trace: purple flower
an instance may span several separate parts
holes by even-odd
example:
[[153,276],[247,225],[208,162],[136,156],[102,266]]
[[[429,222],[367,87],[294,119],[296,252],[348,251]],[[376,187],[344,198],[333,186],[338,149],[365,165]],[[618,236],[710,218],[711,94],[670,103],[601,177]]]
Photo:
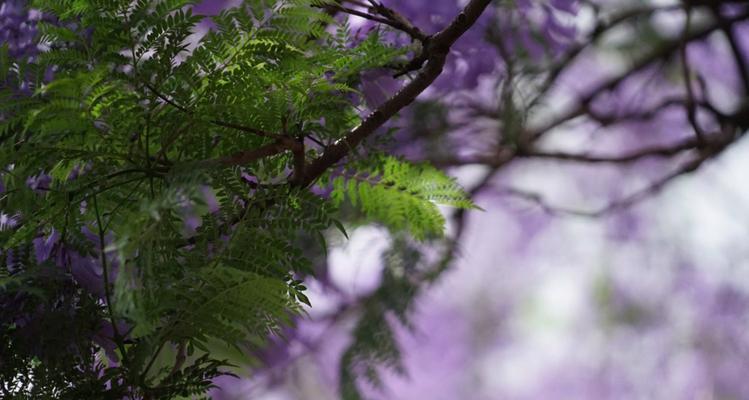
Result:
[[36,258],[38,263],[43,263],[51,257],[54,246],[56,245],[60,238],[60,234],[55,230],[53,229],[51,234],[47,236],[42,236],[38,237],[33,240],[33,245],[35,253]]
[[208,208],[209,213],[214,213],[220,210],[220,206],[213,190],[208,186],[201,187],[201,192],[204,200]]
[[[101,320],[99,328],[91,339],[104,350],[110,360],[116,362],[119,360],[115,351],[117,347],[115,340],[115,333],[114,326],[109,320]],[[124,322],[118,320],[117,325],[117,334],[124,336],[129,331],[130,326]]]
[[26,183],[28,187],[38,193],[42,193],[47,191],[50,189],[50,185],[52,181],[52,177],[45,173],[41,173],[38,175],[27,178]]
[[20,215],[10,215],[6,213],[0,212],[0,231],[8,230],[14,228],[19,223],[20,219]]
[[28,10],[26,1],[18,0],[5,0],[0,6],[0,42],[8,45],[9,53],[12,58],[31,57],[37,52],[37,45],[34,40],[36,35],[36,23],[42,19],[41,13],[35,10]]

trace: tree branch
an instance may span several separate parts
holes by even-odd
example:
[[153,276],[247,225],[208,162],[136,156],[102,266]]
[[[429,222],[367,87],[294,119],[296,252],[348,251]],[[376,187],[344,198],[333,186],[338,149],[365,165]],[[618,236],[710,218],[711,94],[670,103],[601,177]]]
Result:
[[300,184],[307,187],[323,174],[326,170],[340,161],[353,149],[395,115],[402,109],[412,103],[418,95],[431,85],[442,72],[449,49],[478,19],[492,0],[471,0],[462,11],[447,27],[430,38],[428,45],[424,50],[428,54],[426,66],[419,72],[415,78],[368,116],[361,124],[350,131],[341,139],[329,146],[321,156],[314,160],[306,169],[306,175]]
[[282,153],[283,152],[294,149],[296,144],[291,138],[281,138],[274,142],[257,148],[240,151],[233,154],[216,159],[203,161],[203,163],[207,163],[214,164],[225,167],[242,165],[254,162],[263,158]]
[[702,155],[691,160],[676,170],[658,179],[647,186],[624,197],[613,201],[602,207],[594,210],[585,210],[563,207],[549,204],[541,194],[507,187],[500,189],[500,192],[532,202],[543,210],[546,214],[558,214],[588,218],[599,218],[621,209],[629,207],[659,192],[670,182],[681,176],[694,172],[706,161],[712,157],[706,155]]
[[691,7],[687,5],[685,9],[686,16],[684,30],[684,41],[680,49],[682,72],[687,97],[686,110],[687,118],[694,131],[696,136],[700,142],[705,141],[705,135],[697,119],[697,111],[694,92],[692,86],[692,75],[689,63],[688,52],[688,42],[686,41],[686,37],[690,29],[691,19]]
[[624,23],[633,19],[650,16],[652,14],[659,11],[665,11],[681,7],[680,5],[662,7],[650,6],[640,6],[629,9],[613,15],[602,16],[598,21],[588,37],[581,43],[571,48],[564,54],[560,60],[553,65],[540,87],[538,95],[531,102],[531,106],[536,105],[543,97],[554,85],[560,76],[566,69],[569,65],[573,63],[582,52],[593,45],[605,34]]
[[654,48],[644,56],[638,59],[623,73],[607,80],[601,83],[595,87],[579,100],[578,107],[570,110],[564,114],[543,126],[528,132],[529,137],[535,140],[553,128],[558,126],[569,120],[584,114],[590,103],[600,94],[614,89],[631,76],[649,66],[655,61],[662,59],[666,59],[672,54],[680,49],[685,40],[689,42],[702,39],[716,31],[725,27],[729,28],[735,23],[749,18],[749,13],[746,12],[739,15],[733,16],[729,18],[725,18],[700,28],[674,40],[664,42]]
[[635,162],[648,157],[671,157],[686,151],[697,149],[701,144],[700,139],[689,139],[671,146],[664,146],[648,148],[639,150],[629,153],[608,156],[602,155],[580,154],[561,152],[530,151],[526,153],[518,153],[519,157],[553,159],[563,161],[569,161],[591,163],[628,163]]
[[373,15],[365,12],[335,4],[329,5],[321,6],[334,11],[342,12],[376,22],[384,24],[406,33],[416,40],[424,41],[427,37],[420,29],[416,27],[407,20],[392,10],[379,3],[370,7],[380,15]]

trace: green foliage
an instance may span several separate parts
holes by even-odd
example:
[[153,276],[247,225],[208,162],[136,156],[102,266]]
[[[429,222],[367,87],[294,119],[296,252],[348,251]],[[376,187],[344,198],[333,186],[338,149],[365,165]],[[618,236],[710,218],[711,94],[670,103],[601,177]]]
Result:
[[362,311],[352,333],[352,342],[344,352],[340,365],[341,395],[346,400],[358,400],[363,398],[359,387],[364,380],[377,388],[381,385],[379,374],[381,367],[388,367],[400,374],[406,373],[400,361],[400,352],[394,330],[397,324],[410,329],[409,318],[412,307],[421,287],[415,275],[415,268],[421,261],[421,252],[401,236],[395,240],[391,249],[384,254],[385,269],[383,273],[383,281],[379,288],[362,302]]
[[[0,321],[18,321],[0,329],[0,383],[4,397],[15,400],[100,398],[105,399],[117,399],[117,389],[105,390],[105,380],[100,379],[101,365],[96,362],[95,353],[90,349],[91,332],[100,322],[101,308],[92,295],[81,293],[71,278],[60,268],[49,265],[38,265],[34,260],[29,248],[14,248],[13,265],[1,265],[8,261],[4,257],[0,263],[0,302],[4,305],[0,311]],[[36,313],[37,318],[23,322],[30,311]],[[8,276],[1,276],[10,270],[6,266],[18,272]],[[30,362],[26,355],[33,355]],[[7,397],[9,390],[14,396]],[[70,382],[77,383],[71,387]]]
[[415,165],[390,157],[378,157],[369,169],[360,169],[348,175],[335,178],[333,182],[334,188],[332,199],[337,205],[347,199],[355,206],[359,208],[372,220],[382,223],[395,232],[406,230],[419,239],[442,236],[445,220],[437,205],[447,205],[459,208],[476,208],[464,191],[454,180],[435,168],[424,164]]
[[[45,378],[57,388],[103,387],[105,381],[110,383],[109,395],[129,393],[131,398],[170,398],[203,394],[229,361],[214,356],[210,348],[219,341],[242,353],[261,345],[270,334],[291,323],[308,302],[302,278],[313,273],[309,253],[324,251],[326,234],[332,228],[342,229],[337,209],[346,197],[370,219],[423,239],[440,236],[445,221],[436,204],[465,208],[475,207],[452,179],[427,165],[414,165],[389,157],[375,157],[356,163],[345,176],[335,180],[332,201],[293,184],[296,157],[289,151],[270,152],[254,158],[245,155],[276,144],[311,137],[324,144],[334,142],[359,123],[357,88],[364,70],[383,66],[405,54],[405,50],[384,45],[377,32],[351,47],[347,28],[313,6],[323,2],[306,0],[250,0],[213,18],[216,27],[198,40],[194,30],[203,17],[192,14],[189,0],[36,0],[34,6],[60,17],[60,24],[42,24],[40,40],[50,49],[32,61],[8,60],[6,46],[0,47],[0,82],[7,78],[13,84],[0,88],[0,163],[5,191],[0,200],[3,215],[19,217],[13,230],[0,226],[0,250],[23,250],[29,259],[33,240],[58,234],[57,251],[73,251],[102,269],[95,283],[104,291],[93,298],[75,278],[78,266],[26,263],[18,268],[25,273],[65,268],[64,287],[73,291],[65,300],[86,298],[95,331],[103,323],[114,324],[113,347],[106,351],[118,364],[108,365],[99,348],[82,334],[96,360],[88,362],[86,371],[98,377],[91,382],[74,374],[55,374],[48,364],[37,369],[32,352],[12,337],[2,349],[26,355],[11,359],[18,371],[27,371],[32,380],[24,384],[43,389]],[[51,300],[59,287],[48,287],[22,275],[0,275],[3,296],[19,293]],[[34,93],[22,98],[11,89],[25,83]],[[301,160],[318,155],[320,148],[303,148]],[[60,368],[68,372],[73,367],[67,358]],[[52,70],[55,78],[48,82],[44,78]]]

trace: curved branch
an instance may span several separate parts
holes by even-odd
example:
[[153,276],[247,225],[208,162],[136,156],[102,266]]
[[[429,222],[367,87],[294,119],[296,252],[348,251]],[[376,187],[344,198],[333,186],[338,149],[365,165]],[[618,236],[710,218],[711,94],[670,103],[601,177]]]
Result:
[[664,42],[654,48],[644,56],[634,61],[624,73],[617,75],[597,85],[578,101],[578,106],[542,126],[528,132],[529,139],[535,140],[554,128],[585,113],[591,103],[601,94],[615,89],[623,82],[634,74],[646,68],[656,61],[666,59],[681,48],[683,43],[703,39],[718,30],[731,27],[736,23],[749,18],[749,12],[744,12],[739,15],[719,20],[713,23],[695,30],[673,40]]
[[328,147],[322,155],[313,161],[306,169],[306,175],[300,182],[302,186],[308,186],[323,174],[326,170],[340,161],[353,149],[394,116],[402,109],[412,103],[416,97],[432,84],[442,72],[450,48],[478,19],[491,2],[491,0],[471,0],[457,17],[444,29],[431,37],[425,51],[428,55],[426,65],[415,78],[368,116],[361,124],[350,131],[344,137]]

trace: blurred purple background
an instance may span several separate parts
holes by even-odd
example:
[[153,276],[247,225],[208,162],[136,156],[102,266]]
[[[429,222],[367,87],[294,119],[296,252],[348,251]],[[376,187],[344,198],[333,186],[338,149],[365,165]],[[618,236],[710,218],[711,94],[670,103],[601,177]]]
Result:
[[[472,211],[464,215],[445,209],[451,223],[447,234],[458,237],[457,254],[446,273],[416,299],[409,330],[393,320],[404,362],[405,376],[384,368],[381,389],[360,383],[372,399],[749,399],[749,343],[749,205],[749,145],[739,138],[695,169],[663,180],[690,160],[690,154],[642,158],[628,163],[568,162],[551,157],[513,156],[495,164],[476,161],[488,153],[502,159],[501,147],[516,146],[524,133],[539,133],[533,149],[548,153],[623,155],[651,146],[664,146],[690,139],[696,132],[684,108],[661,106],[671,98],[685,96],[678,56],[655,60],[634,72],[628,70],[648,40],[678,40],[687,21],[681,3],[664,0],[641,1],[520,0],[497,3],[454,48],[443,76],[399,119],[396,152],[415,159],[427,159],[445,168],[469,189],[475,189],[475,201],[486,211]],[[264,367],[238,370],[243,378],[222,377],[212,395],[216,399],[337,399],[340,358],[351,341],[350,333],[360,315],[356,307],[379,287],[384,270],[383,255],[395,240],[380,226],[363,226],[350,231],[350,240],[333,240],[322,278],[308,283],[313,308],[285,340],[260,354]],[[748,101],[736,58],[749,54],[749,24],[744,19],[733,25],[734,44],[718,31],[688,43],[685,52],[695,82],[695,96],[729,116]],[[457,13],[465,0],[393,0],[384,2],[428,33],[436,32]],[[13,54],[32,53],[33,23],[42,16],[22,13],[17,1],[0,3],[0,39],[14,44]],[[644,10],[636,23],[614,30],[595,47],[582,47],[594,34],[597,21],[637,9]],[[375,70],[362,87],[369,106],[376,106],[403,83]],[[546,90],[543,76],[577,48],[583,49]],[[194,11],[210,16],[241,1],[206,0]],[[695,117],[706,132],[725,128],[715,115],[700,110]],[[738,2],[716,9],[723,19],[746,12]],[[370,22],[352,16],[351,27],[363,35],[374,27]],[[622,74],[617,86],[592,98],[587,95]],[[710,13],[699,11],[690,20],[697,25],[710,19]],[[442,249],[426,249],[435,261]],[[631,194],[646,193],[631,203]],[[1,214],[0,227],[11,217]],[[201,29],[211,29],[207,19]]]
[[[360,383],[372,399],[749,399],[749,336],[746,332],[749,303],[748,273],[749,191],[746,181],[748,145],[740,141],[692,175],[679,176],[636,202],[593,216],[579,215],[625,199],[678,168],[687,157],[647,158],[623,165],[574,163],[519,157],[495,170],[479,163],[444,163],[468,188],[480,187],[474,200],[487,211],[472,211],[463,217],[457,256],[449,271],[418,298],[410,330],[393,321],[404,360],[405,376],[383,368],[383,387],[376,389]],[[495,7],[455,48],[444,76],[419,100],[426,105],[436,100],[448,110],[441,121],[418,111],[418,104],[405,113],[398,151],[410,157],[430,159],[469,159],[508,139],[508,122],[500,117],[507,106],[507,88],[526,129],[534,130],[569,112],[596,87],[626,70],[642,39],[632,26],[613,32],[600,46],[585,50],[542,98],[533,69],[551,69],[565,51],[590,38],[598,11],[605,17],[640,7],[653,7],[643,20],[667,39],[682,34],[685,19],[676,2],[595,1],[596,7],[576,1],[520,1]],[[357,318],[354,306],[373,292],[382,280],[382,255],[394,240],[379,226],[363,226],[329,252],[327,280],[310,284],[313,307],[289,340],[266,355],[269,366],[256,372],[253,379],[223,378],[216,399],[336,399],[339,362]],[[544,150],[617,155],[646,147],[678,142],[694,134],[683,109],[657,106],[667,98],[685,94],[674,67],[657,63],[629,74],[615,89],[595,98],[589,105],[600,115],[620,116],[623,121],[611,125],[589,118],[573,118],[548,130],[536,146]],[[726,40],[714,33],[686,47],[693,73],[706,82],[698,91],[728,114],[746,97]],[[463,1],[386,1],[429,33],[435,31],[456,13]],[[400,86],[384,74],[363,85],[376,104]],[[749,27],[745,22],[735,28],[745,55],[749,48]],[[625,116],[656,110],[654,118],[626,120]],[[698,115],[707,131],[718,125],[709,115]],[[354,16],[352,26],[367,30],[372,24]],[[426,129],[442,130],[436,141],[424,136]],[[457,233],[459,220],[453,219],[452,234]],[[524,114],[523,108],[532,102],[534,108]]]

